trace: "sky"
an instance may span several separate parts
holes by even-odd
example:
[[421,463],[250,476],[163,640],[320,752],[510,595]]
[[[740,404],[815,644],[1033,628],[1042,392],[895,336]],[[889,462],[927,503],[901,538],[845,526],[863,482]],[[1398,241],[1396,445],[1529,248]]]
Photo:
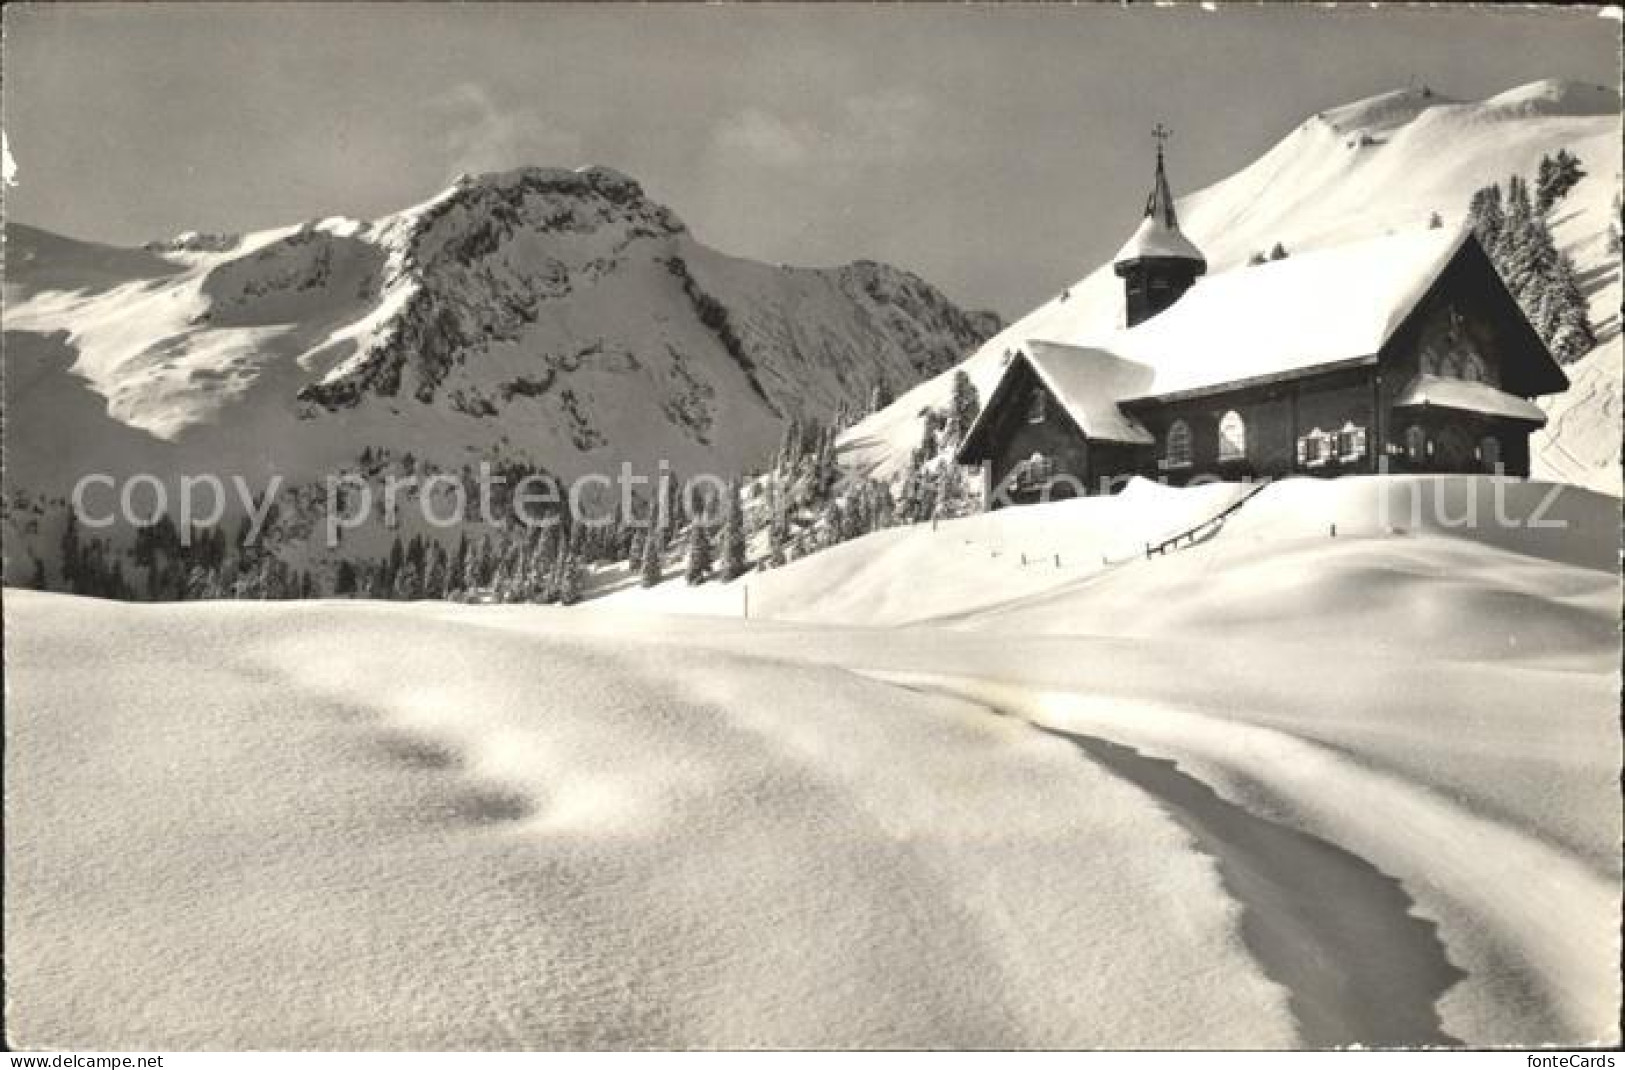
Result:
[[1180,195],[1236,172],[1315,111],[1421,81],[1447,96],[1473,100],[1546,76],[1619,86],[1618,23],[1581,8],[1180,7],[912,5],[318,5],[263,3],[5,6],[3,124],[16,184],[5,191],[8,217],[78,237],[128,245],[189,230],[244,231],[333,215],[372,218],[430,198],[458,174],[519,166],[608,164],[637,178],[711,247],[756,259],[813,266],[876,258],[916,271],[964,305],[1019,315],[1108,258],[1135,225],[1150,181],[1155,123],[1170,126],[1169,172]]

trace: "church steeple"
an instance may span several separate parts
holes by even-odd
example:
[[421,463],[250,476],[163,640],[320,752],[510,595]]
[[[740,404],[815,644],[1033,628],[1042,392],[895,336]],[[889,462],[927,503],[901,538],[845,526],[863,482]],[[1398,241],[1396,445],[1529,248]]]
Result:
[[1159,123],[1152,132],[1157,144],[1155,176],[1141,224],[1114,259],[1114,272],[1124,280],[1126,322],[1130,328],[1161,312],[1178,300],[1206,270],[1205,256],[1180,232],[1173,198],[1166,174],[1164,143],[1172,134]]

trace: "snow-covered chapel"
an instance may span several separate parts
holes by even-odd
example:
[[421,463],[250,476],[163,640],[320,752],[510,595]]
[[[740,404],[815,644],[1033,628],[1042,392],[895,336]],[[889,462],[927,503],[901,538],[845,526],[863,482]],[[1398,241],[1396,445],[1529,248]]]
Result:
[[1204,253],[1180,230],[1159,142],[1154,179],[1143,218],[1113,262],[1123,286],[1123,327],[1103,336],[1032,338],[1010,353],[1001,378],[960,446],[960,463],[983,466],[991,501],[1020,502],[1113,490],[1135,474],[1181,484],[1199,475],[1229,479],[1378,472],[1529,473],[1529,435],[1546,421],[1534,398],[1566,390],[1569,381],[1516,302],[1470,230],[1427,229],[1377,238],[1208,275]]

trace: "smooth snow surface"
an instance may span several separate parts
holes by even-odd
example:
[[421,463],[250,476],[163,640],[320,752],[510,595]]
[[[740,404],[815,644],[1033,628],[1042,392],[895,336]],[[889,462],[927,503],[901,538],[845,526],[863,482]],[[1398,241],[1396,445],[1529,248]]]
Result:
[[[1570,1045],[1619,1040],[1620,833],[1618,502],[1571,486],[1440,477],[1311,481],[1174,490],[1139,482],[1121,494],[879,533],[750,579],[755,620],[739,620],[744,584],[666,585],[569,609],[347,603],[127,606],[7,591],[6,905],[9,1018],[14,1044],[72,1047],[1001,1046]],[[1241,505],[1194,546],[1147,560],[1133,545],[1207,519]],[[1500,487],[1503,524],[1459,522],[1475,496]]]
[[10,1037],[23,1046],[117,1049],[199,1047],[735,1047],[1278,1046],[1295,1041],[1284,992],[1250,962],[1212,865],[1152,802],[1060,742],[966,704],[913,694],[829,666],[570,635],[574,613],[542,610],[522,615],[548,636],[482,627],[482,610],[340,604],[134,607],[7,591],[8,678],[6,923]]

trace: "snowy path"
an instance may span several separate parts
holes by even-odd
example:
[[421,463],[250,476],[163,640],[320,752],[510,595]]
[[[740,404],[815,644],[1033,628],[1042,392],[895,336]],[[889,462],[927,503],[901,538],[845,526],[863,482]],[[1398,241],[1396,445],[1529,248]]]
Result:
[[[1170,760],[1150,757],[1120,743],[1031,722],[1040,730],[1068,741],[1094,761],[1157,800],[1193,837],[1198,847],[1216,861],[1227,892],[1243,906],[1242,937],[1268,976],[1289,989],[1293,1013],[1304,1042],[1311,1047],[1452,1045],[1461,1040],[1444,1033],[1434,1004],[1464,974],[1449,962],[1432,923],[1414,916],[1412,902],[1399,883],[1361,858],[1321,838],[1260,817],[1228,801]],[[955,689],[932,685],[934,693],[960,697]],[[991,706],[990,714],[1009,715]]]
[[[1244,902],[1262,898],[1272,924],[1290,926],[1293,912],[1315,909],[1314,897],[1331,896],[1331,909],[1302,931],[1342,969],[1374,968],[1361,986],[1367,998],[1396,1001],[1362,1023],[1359,1003],[1333,1003],[1342,1021],[1320,1021],[1330,979],[1292,960],[1294,1008],[1305,1031],[1355,1026],[1374,1042],[1383,1017],[1408,1005],[1412,1017],[1389,1018],[1392,1043],[1426,1042],[1426,1024],[1417,1020],[1415,997],[1431,991],[1439,1000],[1445,1034],[1491,1044],[1527,1043],[1531,1030],[1572,1043],[1608,1043],[1619,1005],[1618,951],[1572,919],[1617,917],[1620,887],[1574,857],[1505,825],[1470,812],[1434,789],[1371,768],[1348,755],[1282,731],[1244,725],[1184,710],[1073,692],[1048,691],[978,679],[900,673],[873,675],[1017,714],[1068,739],[1169,806],[1209,849],[1247,875],[1231,887]],[[1235,819],[1250,808],[1276,812],[1308,836],[1276,838]],[[1395,925],[1385,873],[1398,877],[1422,921]],[[1451,958],[1440,963],[1427,950],[1435,924]],[[1253,946],[1266,965],[1279,958],[1265,948],[1274,936],[1260,936]],[[1338,845],[1317,859],[1308,841]],[[1359,948],[1366,941],[1387,943],[1379,950]]]

